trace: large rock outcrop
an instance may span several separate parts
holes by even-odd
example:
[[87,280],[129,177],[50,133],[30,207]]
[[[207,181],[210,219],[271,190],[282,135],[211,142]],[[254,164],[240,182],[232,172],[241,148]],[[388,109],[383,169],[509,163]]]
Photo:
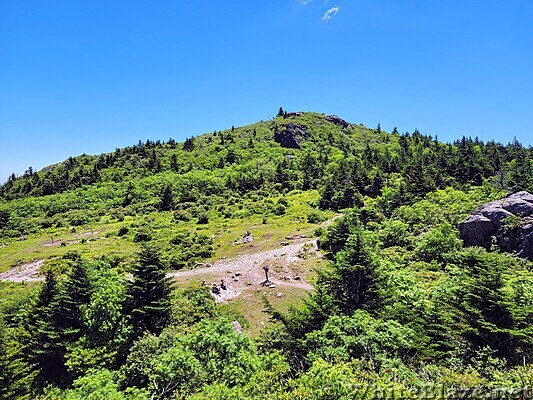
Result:
[[533,195],[525,191],[521,191],[506,198],[488,203],[480,207],[471,215],[459,224],[459,230],[465,245],[489,247],[495,239],[503,251],[514,252],[521,257],[533,260]]
[[301,147],[299,142],[303,139],[307,139],[309,136],[303,127],[297,124],[287,124],[280,127],[276,127],[274,134],[274,138],[276,142],[280,143],[281,146],[287,148],[294,148],[298,149]]
[[344,129],[348,128],[351,125],[348,122],[335,115],[328,115],[324,118],[330,122],[331,122],[336,125],[340,126]]

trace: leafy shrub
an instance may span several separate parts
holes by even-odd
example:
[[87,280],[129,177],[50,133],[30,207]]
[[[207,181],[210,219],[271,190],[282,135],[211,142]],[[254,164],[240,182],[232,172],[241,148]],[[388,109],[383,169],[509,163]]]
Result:
[[43,219],[39,219],[39,226],[44,229],[45,229],[49,228],[53,226],[53,220],[49,218],[41,218]]
[[213,252],[213,242],[211,238],[204,234],[188,233],[187,230],[179,233],[169,241],[171,244],[177,247],[170,259],[170,268],[175,269],[180,269],[186,266],[194,266],[199,260],[211,257]]
[[426,233],[422,237],[419,241],[416,250],[417,255],[424,261],[433,261],[431,260],[443,261],[446,256],[461,248],[462,244],[455,229],[448,223],[445,222],[432,228]]
[[325,216],[321,212],[314,210],[310,212],[309,212],[307,216],[307,222],[313,224],[319,223],[324,221],[326,220]]
[[323,227],[319,227],[314,230],[314,235],[315,237],[319,237],[323,236],[326,232],[326,231]]
[[125,226],[121,226],[118,231],[117,234],[117,236],[124,236],[129,232],[129,228]]
[[380,232],[380,238],[382,241],[384,247],[401,246],[406,246],[410,244],[411,240],[411,236],[409,232],[409,225],[399,220],[392,219],[385,222]]
[[138,231],[135,235],[133,239],[134,242],[143,242],[150,241],[152,238],[150,234],[145,231]]
[[191,220],[192,218],[192,216],[188,211],[184,210],[175,210],[173,214],[173,220],[176,222],[182,222],[180,221],[186,222]]
[[268,371],[275,362],[281,362],[280,358],[261,354],[247,335],[237,333],[229,320],[224,319],[217,321],[203,320],[190,332],[174,329],[167,329],[158,337],[147,335],[134,344],[126,362],[125,371],[128,386],[147,386],[154,398],[185,398],[198,391],[204,385],[214,383],[225,384],[231,387],[248,383],[254,374],[262,370]]
[[285,214],[286,212],[286,207],[282,204],[278,204],[274,207],[273,211],[275,215],[280,216]]
[[277,203],[286,207],[290,206],[288,201],[285,197],[280,197],[282,198],[278,199]]
[[209,220],[209,215],[205,212],[198,215],[198,219],[197,223],[200,224],[208,224]]
[[86,212],[84,211],[78,211],[76,212],[71,212],[68,218],[69,224],[74,226],[78,226],[83,225],[89,222],[89,218]]
[[416,333],[411,329],[393,320],[381,320],[373,318],[370,314],[364,311],[358,310],[351,316],[331,316],[322,329],[308,334],[304,345],[310,350],[309,356],[313,360],[324,359],[334,361],[348,361],[361,358],[376,362],[390,358],[396,358],[407,354],[413,349],[416,342]]
[[116,209],[114,209],[109,213],[109,217],[118,221],[121,222],[124,220],[124,216],[125,217],[123,212]]

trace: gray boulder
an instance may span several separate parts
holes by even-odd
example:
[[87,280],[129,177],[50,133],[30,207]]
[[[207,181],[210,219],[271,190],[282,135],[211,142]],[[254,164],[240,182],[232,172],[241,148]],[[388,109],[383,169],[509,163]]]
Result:
[[515,194],[506,199],[503,200],[502,207],[509,212],[515,215],[522,217],[527,217],[533,215],[533,196],[527,192],[522,191]]
[[[459,224],[458,228],[462,239],[467,246],[482,246],[487,248],[495,241],[503,251],[514,252],[521,257],[533,260],[533,195],[523,191],[513,194],[506,198],[488,203],[480,207],[471,215]],[[508,217],[514,217],[513,223],[509,225]]]
[[274,138],[276,142],[280,143],[281,146],[287,148],[294,148],[298,149],[301,147],[299,142],[303,139],[307,139],[309,136],[303,127],[297,124],[287,124],[281,127],[276,127],[274,134]]
[[517,250],[517,255],[519,256],[533,261],[533,224],[530,224],[530,233],[525,236],[521,242]]
[[498,228],[498,226],[489,218],[479,214],[473,214],[459,224],[459,229],[461,237],[467,246],[484,246],[488,238],[495,235]]

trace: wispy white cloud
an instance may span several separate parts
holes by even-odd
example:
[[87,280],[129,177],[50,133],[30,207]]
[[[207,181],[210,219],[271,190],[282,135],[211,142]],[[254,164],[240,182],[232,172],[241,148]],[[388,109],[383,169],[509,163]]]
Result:
[[298,0],[299,3],[305,6],[306,5],[312,1],[313,0]]
[[323,15],[321,19],[324,21],[328,21],[332,19],[335,15],[336,16],[339,11],[339,7],[337,6],[335,6],[326,11]]

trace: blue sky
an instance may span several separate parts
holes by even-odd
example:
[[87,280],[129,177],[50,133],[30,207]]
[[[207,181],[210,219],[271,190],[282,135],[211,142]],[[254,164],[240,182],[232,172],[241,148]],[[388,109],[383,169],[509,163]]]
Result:
[[0,0],[0,182],[12,172],[20,174],[30,165],[37,169],[82,153],[97,154],[136,143],[140,139],[182,140],[186,137],[272,118],[280,106],[289,111],[313,111],[336,114],[349,121],[375,127],[378,123],[389,132],[396,125],[401,132],[416,130],[438,136],[441,141],[452,141],[464,135],[507,143],[515,137],[526,145],[533,143],[533,0],[308,0],[304,0],[86,1]]

